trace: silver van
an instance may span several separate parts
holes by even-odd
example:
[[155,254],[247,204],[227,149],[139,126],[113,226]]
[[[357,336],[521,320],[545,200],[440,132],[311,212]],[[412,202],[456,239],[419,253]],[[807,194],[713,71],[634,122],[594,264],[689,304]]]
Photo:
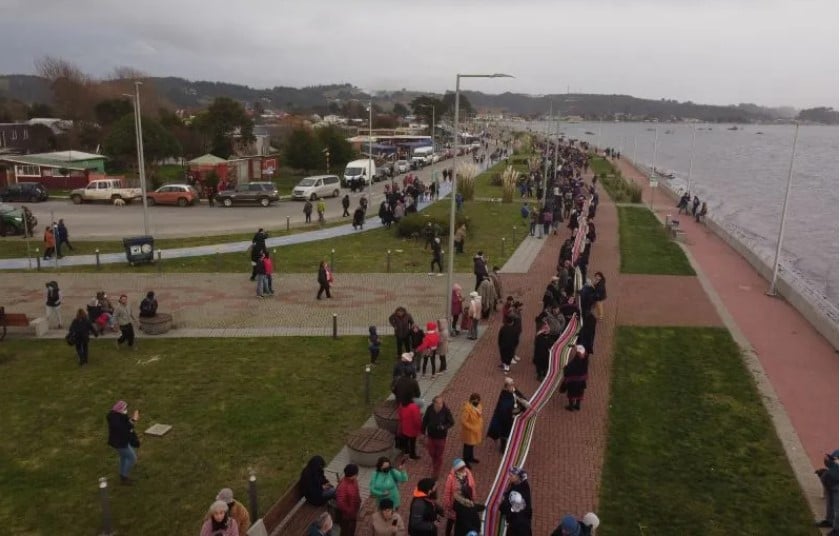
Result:
[[303,178],[294,188],[292,194],[292,199],[311,200],[327,197],[338,197],[340,194],[340,180],[338,176],[332,175],[321,175]]

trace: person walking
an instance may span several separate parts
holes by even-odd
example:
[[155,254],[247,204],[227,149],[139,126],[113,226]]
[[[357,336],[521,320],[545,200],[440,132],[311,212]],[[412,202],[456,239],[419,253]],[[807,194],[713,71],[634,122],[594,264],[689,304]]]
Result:
[[72,251],[74,251],[74,249],[69,241],[69,232],[63,219],[59,219],[56,229],[56,250],[59,258],[63,256],[61,252],[62,246],[66,244],[68,248]]
[[392,501],[394,509],[399,510],[400,502],[399,484],[408,481],[408,477],[407,473],[404,469],[404,462],[401,462],[397,468],[393,468],[388,457],[383,456],[377,460],[376,469],[372,474],[369,486],[370,495],[376,500],[388,499]]
[[447,369],[447,363],[446,358],[448,351],[448,347],[450,335],[449,334],[448,322],[443,317],[437,321],[439,339],[437,353],[437,357],[439,358],[440,366],[439,364],[438,374],[443,374]]
[[98,332],[96,328],[89,318],[86,312],[82,309],[78,309],[76,316],[69,326],[67,337],[67,342],[74,345],[76,351],[80,366],[88,365],[88,360],[89,339],[91,334],[98,338]]
[[831,453],[827,453],[824,457],[823,463],[824,467],[815,472],[819,479],[823,488],[823,492],[825,499],[825,517],[816,523],[816,527],[833,529],[827,534],[836,536],[838,531],[838,450],[835,450]]
[[274,295],[273,284],[273,263],[269,254],[266,252],[262,259],[264,271],[265,272],[263,282],[263,295]]
[[481,396],[477,393],[472,393],[468,401],[464,403],[460,414],[461,436],[463,444],[462,455],[462,459],[468,464],[479,463],[479,460],[475,458],[474,452],[475,446],[481,444],[483,428],[483,409],[481,403]]
[[305,216],[305,223],[311,223],[311,217],[313,210],[313,206],[310,200],[306,200],[303,207],[303,212]]
[[478,325],[480,321],[482,313],[482,301],[479,295],[479,293],[474,291],[470,293],[470,301],[467,313],[466,313],[469,319],[469,333],[468,338],[471,340],[476,340],[478,335]]
[[336,489],[336,500],[339,513],[340,511],[339,522],[342,536],[355,536],[359,512],[361,505],[361,500],[358,482],[358,475],[359,469],[357,465],[351,463],[344,467],[344,477],[339,483]]
[[250,515],[247,509],[242,503],[235,499],[232,489],[228,488],[223,488],[218,493],[216,497],[216,501],[223,501],[228,507],[228,513],[229,517],[235,520],[238,526],[238,536],[246,536],[251,524]]
[[483,251],[478,251],[473,258],[474,268],[475,282],[475,286],[474,290],[477,291],[484,278],[488,276],[487,264],[486,260],[483,255]]
[[44,247],[44,254],[43,259],[46,260],[50,259],[55,254],[56,246],[56,239],[54,230],[55,224],[53,221],[53,224],[46,226],[44,233],[43,239]]
[[322,260],[319,266],[317,280],[319,284],[319,289],[316,297],[317,301],[321,299],[322,294],[326,293],[326,298],[331,299],[330,287],[332,279],[332,275],[326,260]]
[[442,274],[442,250],[439,237],[434,237],[431,243],[432,257],[430,264],[430,268],[429,275],[432,275],[434,272],[434,267],[437,263],[438,269],[440,274]]
[[350,198],[349,194],[345,194],[345,196],[343,197],[341,202],[343,210],[342,217],[346,217],[350,216],[349,210],[350,202]]
[[587,386],[588,370],[589,363],[585,347],[580,344],[575,347],[576,353],[563,368],[563,378],[559,391],[567,393],[568,403],[565,407],[566,410],[571,411],[580,410],[580,404]]
[[266,275],[265,271],[264,254],[260,254],[253,268],[256,279],[256,295],[259,299],[265,297],[265,290],[266,286],[265,279]]
[[454,245],[456,254],[463,254],[464,252],[465,241],[467,233],[467,228],[465,222],[456,231],[454,237]]
[[369,326],[369,343],[370,365],[376,365],[380,354],[381,342],[379,335],[378,335],[376,326]]
[[500,453],[504,453],[513,425],[514,417],[529,407],[530,404],[526,397],[515,387],[515,383],[512,378],[508,377],[504,381],[504,386],[499,396],[495,410],[488,429],[487,436],[498,441]]
[[436,368],[435,359],[440,339],[439,333],[437,331],[437,322],[427,322],[426,326],[426,330],[420,343],[414,350],[415,355],[422,355],[422,375],[426,376],[427,366],[430,361],[431,363],[432,379],[436,374]]
[[516,350],[519,339],[519,334],[516,329],[513,318],[509,316],[504,319],[504,324],[499,330],[497,340],[501,362],[499,367],[505,373],[510,372],[510,366],[513,361],[516,354]]
[[57,282],[55,281],[51,281],[45,284],[46,290],[46,299],[45,303],[46,313],[46,319],[48,328],[52,327],[53,320],[56,321],[58,330],[62,328],[61,305],[62,295]]
[[421,434],[426,435],[425,443],[426,449],[432,461],[432,475],[435,479],[439,478],[442,465],[448,431],[453,427],[455,423],[451,412],[446,405],[442,396],[438,395],[433,398],[433,403],[426,409],[421,426]]
[[325,218],[326,205],[323,199],[319,199],[317,203],[316,207],[318,214],[319,225],[320,224],[322,225],[326,223]]
[[407,311],[405,307],[399,306],[395,310],[389,317],[389,323],[393,328],[396,341],[396,354],[399,358],[403,353],[412,351],[411,342],[411,329],[414,324],[414,319]]
[[127,342],[130,348],[137,349],[134,345],[135,339],[135,335],[132,321],[136,321],[129,307],[128,302],[127,295],[123,294],[119,298],[116,307],[114,307],[113,318],[115,322],[119,327],[121,334],[116,344],[119,349],[123,342]]
[[128,416],[128,404],[123,400],[119,400],[112,407],[106,416],[106,421],[108,425],[108,445],[115,449],[119,454],[119,472],[121,484],[130,485],[134,481],[128,476],[137,460],[135,449],[140,447],[140,442],[133,427],[140,418],[139,410],[135,409],[131,417]]

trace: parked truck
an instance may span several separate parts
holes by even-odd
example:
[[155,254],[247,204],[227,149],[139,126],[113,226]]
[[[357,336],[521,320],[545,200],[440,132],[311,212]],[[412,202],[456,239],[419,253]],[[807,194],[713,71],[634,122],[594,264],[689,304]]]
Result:
[[118,200],[128,204],[135,200],[142,200],[142,192],[140,188],[130,188],[125,185],[121,179],[100,179],[89,182],[85,188],[71,190],[70,197],[74,204],[80,204],[88,202],[104,202],[113,203]]
[[353,191],[359,190],[363,190],[365,186],[369,186],[376,175],[376,166],[372,160],[365,159],[363,160],[355,160],[348,163],[345,169],[342,182],[342,186],[349,188]]

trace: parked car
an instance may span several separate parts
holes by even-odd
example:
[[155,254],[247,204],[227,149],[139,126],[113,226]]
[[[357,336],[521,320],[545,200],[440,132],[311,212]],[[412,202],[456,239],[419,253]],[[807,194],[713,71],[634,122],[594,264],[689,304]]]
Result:
[[34,203],[48,200],[49,196],[47,191],[42,184],[31,182],[19,182],[21,183],[11,184],[0,191],[0,201],[13,201]]
[[340,194],[340,180],[338,176],[334,175],[320,175],[303,178],[294,188],[292,194],[292,199],[312,200],[325,197],[338,197]]
[[157,204],[164,205],[177,205],[181,207],[191,206],[198,202],[199,198],[199,192],[193,187],[186,184],[172,184],[162,186],[155,191],[147,193],[147,201],[149,205],[153,205]]
[[237,185],[235,189],[231,190],[224,190],[219,192],[216,197],[219,203],[226,207],[229,207],[235,204],[245,204],[258,203],[263,207],[268,207],[271,203],[279,200],[279,194],[276,185],[271,182],[251,182]]
[[395,172],[400,174],[409,172],[410,166],[407,160],[397,160],[395,164]]
[[30,217],[28,223],[24,224],[24,218],[26,218],[26,210],[8,204],[0,203],[0,236],[15,235],[23,235],[27,228],[32,232],[35,228],[37,224],[37,219],[29,213]]
[[88,182],[87,187],[72,190],[70,196],[73,203],[78,205],[87,202],[103,201],[110,202],[121,200],[126,204],[131,203],[134,199],[142,200],[142,193],[140,188],[131,188],[124,184],[122,180],[118,179],[101,179]]

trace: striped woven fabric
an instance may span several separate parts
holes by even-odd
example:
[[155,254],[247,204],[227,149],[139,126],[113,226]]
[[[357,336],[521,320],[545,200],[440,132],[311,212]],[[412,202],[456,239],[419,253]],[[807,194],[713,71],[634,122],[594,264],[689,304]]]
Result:
[[[515,417],[510,437],[488,496],[484,515],[482,535],[487,536],[503,536],[506,532],[506,524],[500,513],[500,508],[508,482],[510,468],[524,465],[529,451],[537,417],[540,411],[550,400],[562,381],[562,372],[572,351],[582,324],[579,315],[575,315],[568,323],[565,330],[551,348],[547,375],[530,400],[530,407]],[[586,215],[591,201],[587,199],[579,220],[579,227],[576,235],[572,252],[572,260],[575,264],[586,246],[585,241],[588,229]],[[581,270],[575,268],[575,292],[579,291],[583,284]]]

